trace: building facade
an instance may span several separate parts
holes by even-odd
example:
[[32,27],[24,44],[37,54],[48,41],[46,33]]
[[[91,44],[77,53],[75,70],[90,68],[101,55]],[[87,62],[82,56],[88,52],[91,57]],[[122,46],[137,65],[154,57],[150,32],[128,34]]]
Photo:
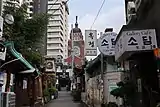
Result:
[[[126,32],[131,32],[127,34],[133,35],[128,39],[130,40],[126,40],[127,45],[121,54],[117,58],[124,68],[126,70],[128,69],[130,73],[129,78],[130,76],[131,81],[134,81],[135,88],[134,97],[132,98],[132,102],[129,104],[133,107],[151,107],[155,106],[156,107],[159,103],[160,99],[159,94],[160,96],[159,88],[160,90],[160,84],[159,86],[160,81],[159,74],[159,64],[157,64],[157,62],[159,63],[159,58],[156,58],[154,54],[155,48],[159,48],[160,44],[159,39],[160,41],[160,27],[158,23],[160,22],[160,18],[159,20],[160,15],[158,11],[160,7],[159,6],[160,1],[158,0],[130,0],[132,1],[125,0],[126,16],[126,20],[127,24],[122,27],[118,37],[117,36],[116,45],[117,51],[116,49],[117,57],[119,53],[120,53],[117,47],[121,40],[125,40],[126,37],[129,37],[129,35],[124,36]],[[141,37],[143,38],[149,36],[153,39],[148,39],[148,40],[152,41],[148,44],[145,43],[145,39],[140,40],[142,41],[137,41],[138,39],[136,38]],[[138,43],[131,48],[130,47],[130,41],[132,38],[132,44],[136,42]],[[138,35],[137,31],[138,32],[144,32],[139,35]],[[122,43],[122,49],[124,49],[124,47]],[[151,45],[151,48],[146,47]],[[129,48],[130,50],[131,51],[127,52]],[[140,43],[144,43],[141,46]],[[145,32],[150,32],[148,33],[143,33]],[[133,43],[133,38],[135,39]],[[139,47],[137,48],[132,48],[134,47]],[[156,39],[153,38],[155,37]],[[121,42],[124,43],[123,41]]]
[[68,45],[68,19],[69,11],[66,1],[60,0],[48,0],[48,7],[47,5],[48,14],[50,14],[52,15],[50,19],[49,18],[49,23],[47,27],[47,56],[54,56],[56,58],[60,56],[61,56],[61,59],[63,59],[67,57],[68,57],[68,53],[67,49]]
[[[67,57],[66,62],[68,62],[68,64],[71,64],[72,60],[71,62],[72,56],[72,47],[74,50],[74,64],[76,68],[81,68],[84,63],[84,57],[85,59],[84,52],[84,42],[82,33],[80,28],[78,28],[78,24],[77,19],[78,18],[76,15],[76,19],[75,28],[72,29],[70,33],[70,40],[68,40],[68,59]],[[73,39],[73,43],[72,41]]]

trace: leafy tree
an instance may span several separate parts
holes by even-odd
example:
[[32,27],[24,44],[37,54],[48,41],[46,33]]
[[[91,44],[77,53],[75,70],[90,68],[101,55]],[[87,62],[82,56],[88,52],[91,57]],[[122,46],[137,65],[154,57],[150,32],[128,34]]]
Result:
[[11,25],[10,25],[5,22],[4,23],[3,36],[7,38],[11,41],[14,41],[16,50],[20,52],[30,63],[35,64],[40,64],[41,60],[41,55],[39,51],[37,51],[42,45],[40,46],[38,45],[43,43],[43,39],[45,35],[46,26],[47,26],[50,15],[42,13],[34,14],[31,19],[30,17],[29,19],[27,11],[28,4],[23,4],[20,6],[14,3],[6,2],[6,4],[4,7],[3,17],[5,17],[6,14],[12,14],[14,18],[14,23]]

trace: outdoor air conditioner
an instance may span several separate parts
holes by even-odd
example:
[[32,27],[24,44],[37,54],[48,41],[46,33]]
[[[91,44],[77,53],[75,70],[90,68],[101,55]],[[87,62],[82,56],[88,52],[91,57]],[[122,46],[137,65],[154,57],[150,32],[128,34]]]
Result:
[[136,12],[136,8],[135,10],[136,7],[134,2],[128,2],[127,9],[127,13],[130,14],[135,14]]
[[15,100],[16,100],[16,96],[15,93],[11,92],[1,92],[0,95],[1,93],[0,98],[0,107],[16,107]]
[[135,18],[136,15],[135,4],[134,2],[128,2],[127,9],[127,21],[128,19],[127,24],[132,20],[130,19]]

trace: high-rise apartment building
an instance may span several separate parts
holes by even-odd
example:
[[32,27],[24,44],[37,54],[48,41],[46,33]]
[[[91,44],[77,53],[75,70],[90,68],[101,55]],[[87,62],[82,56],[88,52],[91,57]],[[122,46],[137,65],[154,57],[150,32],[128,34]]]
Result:
[[[62,60],[68,57],[68,19],[69,11],[68,6],[66,0],[22,0],[22,3],[28,3],[28,10],[27,10],[29,18],[31,18],[34,13],[38,13],[42,12],[46,13],[46,12],[51,15],[51,19],[50,17],[49,22],[47,28],[46,38],[44,38],[45,43],[46,42],[44,46],[46,49],[47,50],[43,49],[43,51],[44,55],[51,56],[55,58],[60,58],[60,56]],[[47,52],[44,52],[45,51]]]
[[31,18],[33,14],[34,5],[32,4],[34,3],[33,0],[23,0],[23,3],[28,3],[27,13],[28,13],[29,18]]
[[64,59],[68,57],[68,53],[67,49],[68,45],[68,19],[69,11],[66,1],[62,0],[48,0],[48,13],[52,15],[52,16],[49,21],[49,23],[47,29],[47,56],[52,56],[56,58],[60,56],[61,56],[62,59]]

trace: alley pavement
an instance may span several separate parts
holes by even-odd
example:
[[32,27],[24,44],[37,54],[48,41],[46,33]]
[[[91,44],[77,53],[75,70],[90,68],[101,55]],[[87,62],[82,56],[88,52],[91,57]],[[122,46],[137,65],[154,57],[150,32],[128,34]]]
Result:
[[59,97],[57,99],[50,101],[47,105],[47,107],[82,107],[82,105],[78,102],[74,102],[72,96],[71,97],[71,92],[63,91],[59,91]]

